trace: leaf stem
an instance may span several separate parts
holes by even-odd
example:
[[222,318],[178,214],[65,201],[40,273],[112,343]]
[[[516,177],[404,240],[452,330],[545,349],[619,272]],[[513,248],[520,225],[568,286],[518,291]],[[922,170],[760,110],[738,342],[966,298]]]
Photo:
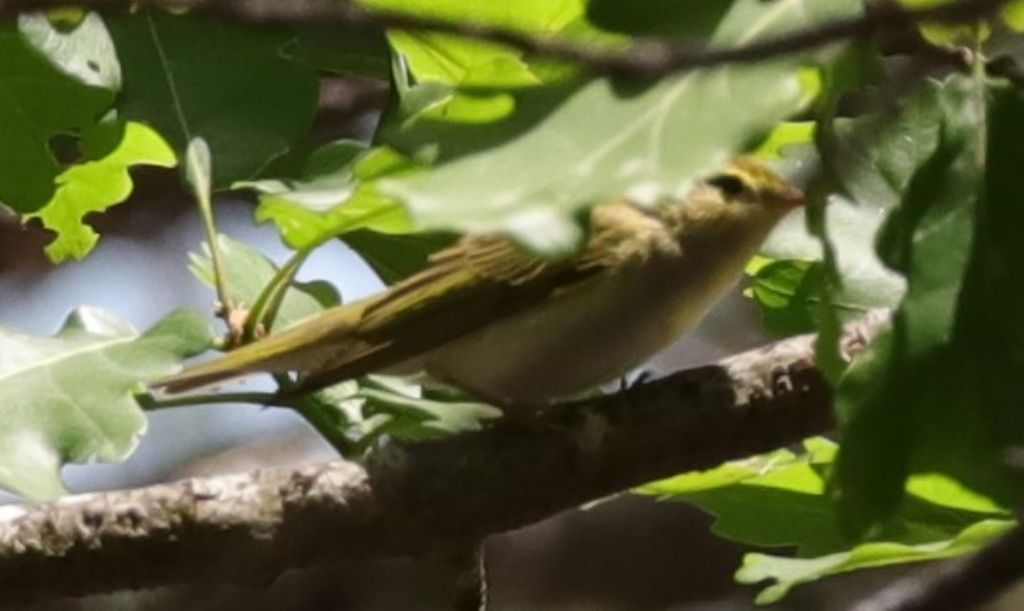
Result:
[[171,398],[157,398],[148,392],[137,396],[138,403],[146,410],[150,411],[162,409],[210,404],[237,403],[247,403],[265,406],[275,405],[277,395],[273,393],[261,392],[229,392],[227,393],[208,393],[194,394]]
[[311,252],[311,248],[306,248],[295,252],[289,259],[275,274],[263,289],[251,308],[244,327],[242,336],[244,340],[249,341],[255,339],[257,329],[263,324],[264,330],[269,331],[275,319],[289,287],[298,271]]
[[215,289],[222,308],[222,316],[227,319],[227,314],[232,306],[229,299],[229,294],[224,269],[223,258],[220,250],[217,231],[210,198],[201,196],[197,192],[197,199],[205,232],[210,249],[214,278]]
[[199,209],[211,255],[215,288],[220,305],[218,314],[228,323],[230,334],[237,336],[237,330],[232,328],[231,312],[234,306],[231,302],[225,272],[212,205],[212,183],[211,154],[207,143],[201,138],[193,138],[189,143],[185,154],[186,160],[186,177],[192,188]]
[[[972,78],[974,82],[973,94],[976,110],[982,118],[981,125],[987,127],[987,107],[985,79],[987,75],[986,68],[987,64],[983,52],[983,44],[984,40],[981,31],[981,22],[976,22],[974,28],[975,28],[971,62]],[[984,168],[986,163],[987,143],[988,136],[987,129],[979,129],[976,135],[979,140],[976,153],[978,167]]]

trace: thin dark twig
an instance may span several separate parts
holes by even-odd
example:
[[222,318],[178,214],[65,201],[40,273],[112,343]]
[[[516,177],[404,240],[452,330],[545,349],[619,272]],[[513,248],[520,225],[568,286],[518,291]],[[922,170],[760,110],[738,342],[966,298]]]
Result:
[[[968,0],[908,10],[895,3],[884,3],[858,16],[847,17],[734,47],[722,48],[697,48],[663,39],[642,39],[623,49],[581,44],[564,38],[534,35],[520,30],[481,23],[460,22],[435,17],[390,11],[366,10],[352,3],[323,0],[158,0],[80,0],[79,5],[98,10],[124,9],[136,5],[183,9],[249,23],[359,28],[372,27],[445,33],[507,45],[531,54],[577,63],[598,74],[630,76],[653,79],[672,73],[729,64],[759,62],[791,53],[819,48],[838,41],[875,38],[904,31],[920,22],[955,23],[984,18],[1008,0]],[[66,5],[66,0],[0,0],[0,19],[22,12]]]
[[973,556],[944,566],[938,571],[910,576],[899,580],[856,605],[852,611],[968,611],[992,599],[1024,576],[1024,530],[1018,527]]

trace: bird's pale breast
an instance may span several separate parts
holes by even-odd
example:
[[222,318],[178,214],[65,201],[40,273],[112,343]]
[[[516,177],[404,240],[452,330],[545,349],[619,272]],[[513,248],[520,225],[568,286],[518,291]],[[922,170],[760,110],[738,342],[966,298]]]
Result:
[[700,321],[706,311],[732,287],[744,263],[760,240],[755,237],[734,249],[714,249],[716,256],[702,256],[703,249],[692,250],[682,257],[649,260],[626,269],[606,273],[562,292],[543,305],[495,323],[433,351],[421,362],[432,377],[461,387],[486,399],[497,400],[507,405],[537,405],[572,396],[621,375],[642,362]]

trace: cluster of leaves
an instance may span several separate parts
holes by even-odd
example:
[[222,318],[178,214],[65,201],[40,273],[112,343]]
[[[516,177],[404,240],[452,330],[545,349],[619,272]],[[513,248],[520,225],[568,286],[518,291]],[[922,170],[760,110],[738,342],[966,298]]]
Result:
[[[1024,97],[1017,87],[986,76],[983,57],[1004,48],[1014,31],[991,24],[962,28],[925,27],[926,39],[944,45],[970,42],[977,55],[972,74],[929,80],[885,107],[885,119],[866,113],[840,120],[816,123],[815,130],[830,130],[827,138],[816,138],[816,158],[834,173],[827,232],[838,256],[830,262],[820,243],[793,237],[794,224],[782,228],[748,269],[753,281],[747,293],[760,304],[767,329],[782,334],[820,329],[822,306],[839,319],[878,306],[893,307],[892,324],[849,369],[836,377],[842,447],[820,440],[809,441],[802,455],[781,452],[651,485],[641,491],[698,504],[717,516],[716,530],[724,536],[760,546],[795,546],[798,559],[750,553],[735,577],[744,583],[772,582],[757,599],[764,603],[776,601],[795,585],[834,573],[895,563],[943,558],[975,550],[1015,525],[1009,509],[1021,503],[1021,470],[1014,451],[1022,443],[1021,389],[1022,344],[1021,243],[1013,235],[1024,219],[1019,203],[1024,193],[1011,170],[1020,160]],[[797,144],[792,156],[812,155],[807,134],[791,124],[774,144]],[[1006,24],[1019,28],[1008,12]]]
[[[760,600],[776,600],[793,585],[843,570],[952,555],[973,549],[1012,524],[1005,509],[1019,501],[1017,471],[1005,458],[1024,433],[1015,378],[1024,371],[1024,298],[1017,288],[1023,246],[1013,233],[1024,222],[1012,169],[1024,143],[1024,97],[1005,82],[985,76],[982,63],[1021,25],[1016,1],[994,23],[949,29],[926,24],[925,35],[934,45],[974,44],[975,70],[906,87],[891,75],[895,65],[868,44],[784,55],[754,64],[687,72],[651,82],[595,77],[583,69],[491,43],[415,31],[323,35],[323,31],[261,30],[151,10],[100,16],[73,10],[24,16],[0,27],[0,125],[0,201],[24,219],[36,218],[57,235],[46,251],[55,262],[86,256],[100,238],[82,219],[128,199],[133,165],[182,166],[214,237],[209,193],[244,187],[260,194],[255,219],[273,223],[295,255],[281,267],[246,245],[219,236],[193,259],[193,271],[233,305],[253,312],[242,336],[251,340],[258,326],[279,329],[341,301],[327,283],[296,284],[292,278],[310,251],[340,236],[389,283],[412,273],[456,232],[500,230],[549,258],[571,252],[586,235],[576,213],[595,202],[624,194],[642,204],[685,193],[693,180],[740,152],[756,149],[763,157],[810,170],[818,206],[785,221],[750,268],[750,294],[762,310],[767,329],[781,334],[836,329],[837,322],[879,305],[896,308],[892,328],[837,381],[843,447],[814,439],[802,454],[780,452],[649,486],[645,491],[698,504],[717,514],[720,534],[761,546],[797,546],[800,559],[751,555],[737,577],[743,581],[776,580]],[[61,495],[60,467],[68,462],[124,459],[146,427],[137,397],[148,383],[214,343],[202,317],[179,311],[142,335],[108,314],[81,308],[52,339],[0,332],[0,485],[37,499]],[[710,47],[729,47],[861,13],[859,0],[735,0],[664,3],[569,0],[507,3],[444,0],[430,3],[430,15],[489,23],[615,49],[634,36],[659,35]],[[474,429],[497,411],[459,397],[431,396],[401,380],[375,377],[342,384],[301,400],[296,409],[343,452],[362,452],[382,435],[413,440]],[[340,141],[313,148],[308,133],[317,109],[318,78],[326,72],[389,80],[394,98],[369,142]],[[365,0],[367,7],[425,11],[412,0]]]
[[837,445],[823,437],[806,440],[800,453],[784,450],[729,463],[705,472],[686,474],[644,486],[639,492],[658,496],[662,500],[692,503],[717,516],[712,529],[721,536],[763,547],[795,547],[797,558],[750,552],[735,576],[739,582],[754,584],[772,581],[757,597],[758,603],[775,603],[794,586],[829,575],[853,570],[916,561],[940,559],[974,550],[1015,525],[1011,515],[993,502],[960,486],[956,481],[938,474],[916,475],[907,482],[907,498],[891,521],[867,541],[853,547],[838,518],[836,505],[828,494],[829,475],[836,461]]

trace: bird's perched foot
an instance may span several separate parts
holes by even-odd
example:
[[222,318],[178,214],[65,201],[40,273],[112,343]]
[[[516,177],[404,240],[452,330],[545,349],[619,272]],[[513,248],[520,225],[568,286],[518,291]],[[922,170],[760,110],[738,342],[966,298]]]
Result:
[[652,369],[646,368],[630,372],[620,378],[617,392],[622,392],[644,384],[656,378],[657,372]]

